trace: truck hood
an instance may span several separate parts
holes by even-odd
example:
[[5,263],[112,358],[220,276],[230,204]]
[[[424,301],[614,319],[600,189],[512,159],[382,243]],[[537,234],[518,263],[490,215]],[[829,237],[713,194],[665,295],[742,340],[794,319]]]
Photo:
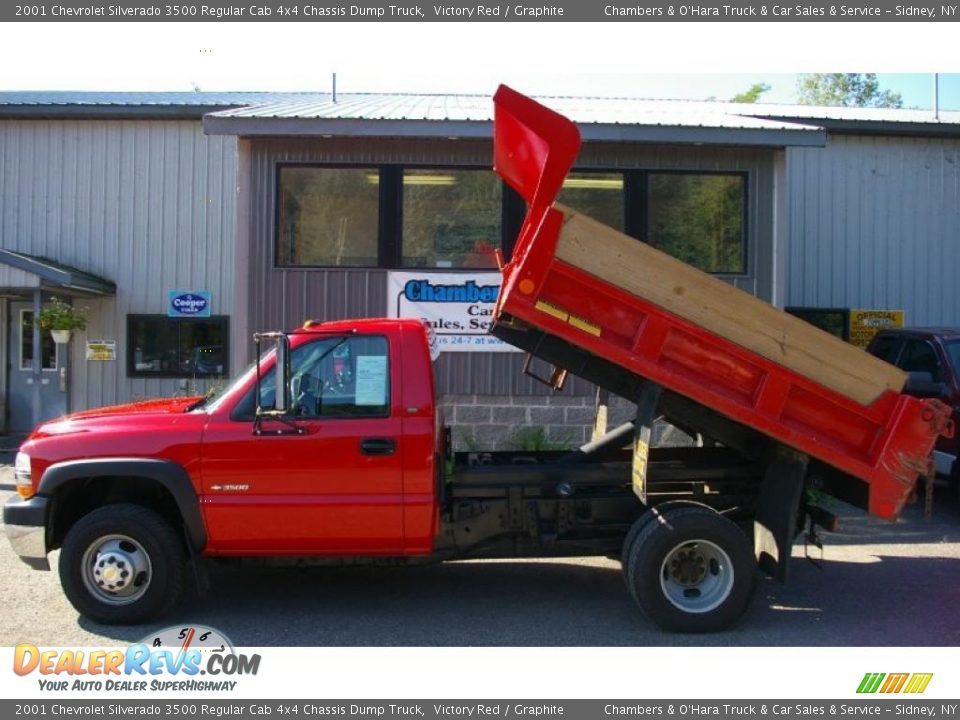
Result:
[[147,413],[183,413],[189,407],[202,399],[202,396],[181,398],[163,398],[79,411],[59,419],[60,420],[79,420],[96,417],[128,415]]
[[156,399],[80,411],[45,422],[36,427],[27,440],[37,440],[56,435],[65,435],[80,432],[86,432],[121,425],[130,430],[149,427],[154,428],[169,424],[179,424],[171,416],[183,416],[187,409],[202,399],[201,395],[196,397]]
[[179,464],[190,472],[200,458],[199,448],[204,428],[209,419],[206,412],[185,412],[199,397],[147,401],[83,411],[41,423],[19,449],[31,457],[35,476],[39,481],[48,466],[56,463],[99,458],[132,457],[165,459]]

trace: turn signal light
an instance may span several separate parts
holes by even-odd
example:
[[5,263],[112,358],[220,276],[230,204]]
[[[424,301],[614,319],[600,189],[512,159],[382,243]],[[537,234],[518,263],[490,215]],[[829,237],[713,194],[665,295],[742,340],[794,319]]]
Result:
[[26,453],[18,452],[15,459],[14,469],[14,473],[16,488],[19,495],[24,498],[31,498],[35,493],[32,481],[32,473],[30,457]]

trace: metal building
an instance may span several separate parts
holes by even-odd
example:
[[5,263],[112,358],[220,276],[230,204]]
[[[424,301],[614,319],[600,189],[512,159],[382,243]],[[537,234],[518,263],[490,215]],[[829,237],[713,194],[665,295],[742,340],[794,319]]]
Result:
[[[0,348],[8,360],[0,381],[7,430],[23,431],[41,417],[110,403],[203,390],[240,371],[251,358],[250,334],[254,329],[291,327],[308,318],[328,319],[386,314],[389,276],[415,270],[430,278],[470,272],[469,243],[482,241],[510,255],[510,236],[523,212],[522,202],[489,178],[492,107],[486,96],[155,93],[0,93]],[[960,300],[951,283],[960,259],[960,113],[846,109],[585,98],[549,98],[544,101],[580,123],[585,144],[565,202],[581,203],[639,238],[655,243],[782,307],[901,309],[909,324],[960,324]],[[577,382],[557,397],[520,374],[520,357],[510,352],[450,352],[443,354],[440,391],[467,440],[482,444],[511,442],[508,430],[528,423],[545,427],[553,440],[578,442],[592,411],[592,388]],[[67,345],[54,345],[29,321],[53,295],[89,309],[89,324]],[[412,224],[413,210],[437,216],[429,229]],[[486,213],[483,227],[458,221],[474,210]],[[688,222],[688,237],[668,229]],[[351,208],[332,215],[339,198]]]

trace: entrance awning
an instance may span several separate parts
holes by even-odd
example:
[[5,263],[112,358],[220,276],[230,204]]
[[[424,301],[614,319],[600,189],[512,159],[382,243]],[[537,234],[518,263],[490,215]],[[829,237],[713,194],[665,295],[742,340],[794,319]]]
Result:
[[7,250],[0,250],[0,290],[39,290],[53,292],[66,296],[85,297],[112,295],[116,293],[116,284],[109,280],[50,259]]

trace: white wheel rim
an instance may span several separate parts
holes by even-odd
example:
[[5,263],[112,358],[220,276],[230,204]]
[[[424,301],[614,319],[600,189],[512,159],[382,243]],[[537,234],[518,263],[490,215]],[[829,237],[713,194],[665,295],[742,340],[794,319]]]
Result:
[[734,583],[734,572],[729,555],[715,543],[705,540],[690,540],[676,545],[665,557],[660,570],[660,583],[663,594],[673,606],[686,613],[699,614],[710,612],[720,606],[731,594]]
[[91,594],[100,601],[113,606],[126,605],[137,601],[146,593],[152,578],[152,564],[149,556],[141,544],[129,536],[117,534],[100,537],[89,545],[81,560],[81,574],[84,585]]

